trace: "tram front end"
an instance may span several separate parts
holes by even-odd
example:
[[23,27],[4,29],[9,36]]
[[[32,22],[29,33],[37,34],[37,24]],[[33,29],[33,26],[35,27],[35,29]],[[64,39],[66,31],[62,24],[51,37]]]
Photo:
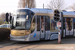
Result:
[[30,29],[31,23],[32,18],[34,14],[31,10],[25,9],[18,9],[17,12],[12,21],[12,25],[10,37],[10,40],[15,41],[29,41],[27,40],[30,33],[31,33]]

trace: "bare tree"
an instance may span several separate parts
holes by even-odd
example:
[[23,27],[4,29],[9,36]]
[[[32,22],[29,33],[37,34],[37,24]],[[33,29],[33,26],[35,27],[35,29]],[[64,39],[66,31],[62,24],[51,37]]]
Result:
[[69,6],[69,9],[75,11],[75,3],[71,6]]
[[0,25],[3,24],[4,24],[5,14],[6,13],[1,13],[0,16]]
[[4,24],[4,20],[0,18],[0,25],[3,24]]
[[28,6],[28,8],[35,8],[36,6],[35,0],[20,0],[19,3],[18,7],[21,8],[25,8],[25,6]]
[[48,8],[54,10],[55,9],[62,10],[66,9],[64,7],[64,1],[62,0],[51,0],[49,4],[48,3]]
[[0,16],[1,19],[5,19],[5,13],[1,13]]

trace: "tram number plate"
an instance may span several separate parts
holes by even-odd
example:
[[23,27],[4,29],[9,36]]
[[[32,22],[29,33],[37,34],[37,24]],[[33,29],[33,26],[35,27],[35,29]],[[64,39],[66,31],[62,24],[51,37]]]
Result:
[[61,27],[61,22],[57,22],[57,27]]

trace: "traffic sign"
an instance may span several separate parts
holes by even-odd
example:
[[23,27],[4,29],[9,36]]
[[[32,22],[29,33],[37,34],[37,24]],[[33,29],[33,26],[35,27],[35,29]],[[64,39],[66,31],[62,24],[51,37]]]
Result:
[[61,27],[61,22],[57,22],[57,27]]

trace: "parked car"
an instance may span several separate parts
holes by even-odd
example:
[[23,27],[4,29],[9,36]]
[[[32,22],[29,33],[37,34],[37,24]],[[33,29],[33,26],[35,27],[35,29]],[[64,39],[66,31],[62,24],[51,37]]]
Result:
[[[9,28],[9,24],[2,24],[1,26],[0,24],[0,28]],[[11,29],[11,25],[10,23],[10,27]]]

